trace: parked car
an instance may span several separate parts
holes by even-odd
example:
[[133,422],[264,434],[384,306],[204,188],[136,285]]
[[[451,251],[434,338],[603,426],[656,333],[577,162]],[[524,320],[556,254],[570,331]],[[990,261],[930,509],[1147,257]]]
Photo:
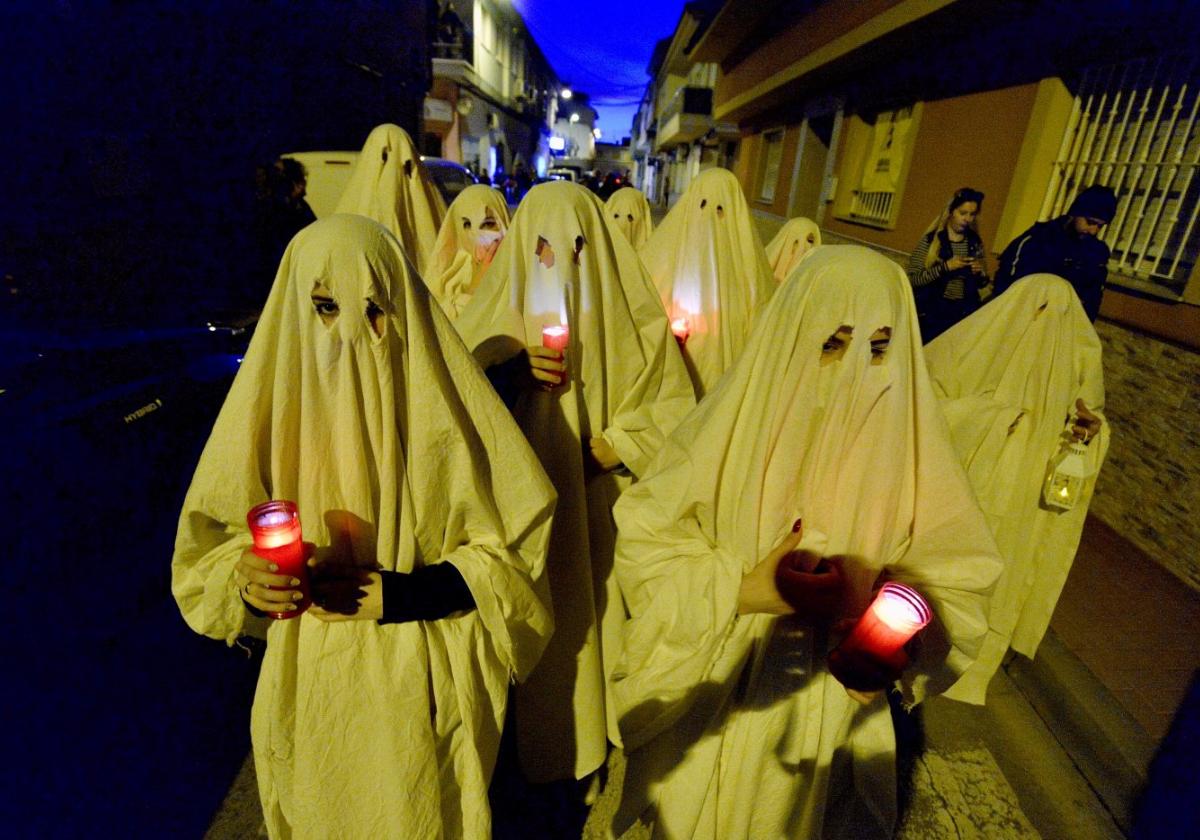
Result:
[[[316,216],[320,218],[333,213],[349,179],[350,172],[359,155],[358,151],[336,152],[295,152],[282,155],[282,157],[294,159],[303,164],[307,172],[306,199]],[[472,172],[461,164],[447,159],[434,157],[421,157],[422,166],[431,177],[447,205],[451,203],[466,187],[479,182]]]
[[474,174],[461,164],[444,158],[428,157],[422,157],[421,161],[423,166],[432,177],[447,206],[467,187],[479,182]]
[[578,182],[582,171],[572,167],[554,167],[547,170],[547,178],[550,180],[565,180],[573,182]]

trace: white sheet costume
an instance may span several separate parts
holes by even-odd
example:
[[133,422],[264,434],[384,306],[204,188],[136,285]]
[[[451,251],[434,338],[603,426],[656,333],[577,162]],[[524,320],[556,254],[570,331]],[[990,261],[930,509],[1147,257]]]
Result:
[[[619,828],[653,802],[657,837],[734,839],[890,836],[895,815],[894,738],[888,705],[882,696],[861,707],[826,670],[829,633],[797,616],[736,615],[741,580],[803,517],[805,548],[844,559],[849,616],[862,612],[881,576],[909,583],[925,596],[936,616],[925,632],[921,658],[904,676],[910,701],[948,687],[971,661],[986,630],[986,595],[1000,570],[996,549],[954,454],[924,368],[911,293],[900,267],[866,248],[836,245],[813,254],[775,294],[736,366],[671,436],[649,471],[617,504],[617,576],[631,616],[622,631],[623,655],[613,676],[628,764]],[[842,325],[853,328],[853,338],[840,359],[827,357],[822,347]],[[868,337],[884,326],[891,329],[890,345],[878,360]]]
[[485,269],[481,257],[481,251],[504,237],[510,222],[507,204],[501,192],[487,185],[477,184],[465,188],[450,205],[442,222],[430,260],[430,267],[426,277],[427,285],[452,321],[470,301]]
[[[559,493],[548,561],[557,630],[537,670],[516,693],[518,749],[525,773],[535,782],[586,776],[606,760],[606,739],[618,739],[614,716],[606,699],[605,675],[624,613],[611,569],[614,534],[610,507],[628,479],[611,472],[587,480],[584,450],[592,436],[603,436],[635,476],[643,471],[667,435],[694,404],[691,387],[660,303],[632,247],[602,219],[603,204],[584,188],[562,181],[535,186],[525,197],[477,293],[455,324],[484,367],[510,358],[528,345],[540,345],[543,325],[568,324],[570,343],[565,355],[570,382],[549,392],[531,388],[523,393],[513,412]],[[540,238],[554,251],[554,266],[548,269],[536,255]]]
[[766,247],[766,256],[776,282],[783,282],[809,253],[816,247],[821,245],[821,236],[819,227],[811,220],[805,217],[797,217],[788,220]]
[[737,359],[747,341],[755,315],[777,287],[743,193],[735,176],[726,169],[710,169],[699,174],[639,252],[671,318],[687,317],[691,331],[684,350],[698,398],[702,397]]
[[624,187],[612,193],[605,203],[605,219],[620,230],[637,251],[648,241],[653,230],[653,224],[650,207],[644,193],[632,187]]
[[[264,628],[243,606],[234,577],[234,564],[251,542],[245,518],[248,507],[274,497],[296,501],[307,542],[342,546],[343,561],[400,572],[439,562],[455,564],[478,607],[440,620],[381,625],[365,619],[326,624],[310,615],[268,623],[268,644],[252,711],[251,734],[266,825],[271,837],[487,837],[491,829],[487,790],[498,747],[510,680],[530,673],[553,629],[543,563],[554,499],[552,488],[515,424],[408,263],[394,237],[375,222],[357,216],[333,215],[308,227],[292,240],[247,353],[201,458],[181,514],[172,569],[172,588],[186,621],[197,632],[232,643],[240,634]],[[341,310],[327,326],[309,297],[318,283],[334,297]],[[381,308],[377,335],[365,311],[369,301]]]
[[1103,416],[1104,390],[1100,340],[1071,286],[1059,277],[1044,274],[1028,276],[924,347],[931,379],[948,421],[956,449],[987,517],[1007,565],[992,598],[988,634],[979,659],[946,696],[978,704],[984,703],[987,687],[1009,646],[1032,659],[1045,632],[1075,556],[1094,485],[1109,443],[1108,423],[1086,446],[1090,477],[1076,506],[1068,513],[1048,508],[1040,501],[1048,464],[1065,440],[1078,397],[1096,414]]
[[406,254],[422,277],[426,276],[429,256],[446,210],[445,205],[431,178],[421,165],[419,155],[409,135],[395,124],[383,124],[370,131],[334,212],[362,215],[378,221],[399,240]]

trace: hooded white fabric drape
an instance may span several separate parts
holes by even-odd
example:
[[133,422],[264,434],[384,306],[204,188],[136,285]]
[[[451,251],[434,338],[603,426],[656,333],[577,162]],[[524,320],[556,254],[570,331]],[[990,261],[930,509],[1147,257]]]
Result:
[[[339,561],[403,572],[444,561],[457,567],[475,599],[476,609],[435,621],[381,625],[366,619],[327,624],[308,614],[272,623],[250,723],[259,788],[270,837],[487,837],[491,829],[487,790],[500,739],[509,681],[530,673],[553,629],[543,562],[555,495],[520,431],[407,262],[395,238],[374,221],[336,214],[307,227],[291,242],[243,363],[202,455],[180,517],[171,585],[186,622],[197,632],[229,642],[263,624],[247,616],[234,579],[234,564],[252,541],[244,518],[249,507],[273,497],[297,502],[306,541],[338,548]],[[318,283],[337,300],[341,313],[326,327],[309,297]],[[381,336],[375,333],[364,312],[369,300],[383,310]]]
[[[844,558],[849,616],[862,612],[881,576],[909,583],[923,594],[936,614],[923,639],[921,659],[904,676],[910,701],[949,686],[971,661],[986,630],[986,594],[1001,570],[994,543],[958,464],[925,373],[911,294],[900,267],[864,247],[833,246],[814,253],[774,295],[737,365],[673,433],[649,471],[616,505],[618,581],[630,612],[613,681],[628,763],[619,829],[648,803],[656,803],[656,831],[667,838],[889,837],[895,817],[894,737],[886,699],[860,707],[827,671],[828,633],[797,616],[736,615],[741,580],[803,517],[804,548]],[[841,359],[823,359],[822,346],[840,326],[853,327],[853,338]],[[875,364],[869,336],[890,327],[891,344]]]
[[[569,324],[568,384],[548,392],[531,388],[519,400],[513,412],[559,493],[547,564],[556,618],[556,632],[538,668],[516,696],[518,746],[523,768],[534,782],[583,776],[599,767],[606,758],[606,736],[617,742],[616,719],[606,698],[605,678],[624,612],[611,568],[614,536],[611,505],[628,480],[613,473],[587,479],[583,449],[592,436],[603,436],[635,476],[644,470],[666,436],[694,404],[691,387],[661,306],[631,246],[602,219],[603,206],[595,196],[573,183],[556,182],[535,186],[525,197],[477,293],[455,324],[484,367],[514,356],[522,347],[540,344],[543,325]],[[535,254],[540,237],[555,254],[554,268],[546,268]]]
[[[510,222],[507,205],[502,193],[492,187],[480,184],[470,186],[463,190],[450,205],[442,222],[430,260],[427,282],[431,292],[451,319],[456,318],[472,297],[483,268],[476,254],[476,247],[503,238]],[[495,227],[489,230],[481,229],[487,219],[494,221]]]
[[640,250],[649,239],[653,229],[653,223],[649,204],[643,192],[631,187],[624,187],[613,193],[605,203],[605,217],[607,221],[621,231],[636,250]]
[[735,176],[726,169],[710,169],[698,175],[639,252],[671,318],[687,317],[691,332],[683,352],[699,398],[708,392],[725,371],[733,365],[746,343],[756,313],[777,287],[743,193]]
[[819,227],[811,220],[805,217],[797,217],[787,221],[766,247],[766,256],[776,282],[783,282],[809,253],[816,247],[821,245],[821,236]]
[[420,157],[409,135],[401,128],[393,124],[383,124],[373,129],[367,138],[351,173],[344,191],[334,212],[361,215],[378,221],[397,238],[422,277],[427,276],[428,256],[433,246],[446,209],[443,199],[420,162]]
[[988,635],[978,660],[946,696],[982,705],[988,685],[1009,647],[1032,659],[1044,634],[1076,554],[1094,483],[1110,442],[1107,422],[1086,447],[1091,475],[1075,508],[1065,513],[1043,507],[1040,497],[1049,462],[1069,435],[1068,418],[1075,413],[1075,401],[1081,397],[1093,412],[1103,416],[1104,391],[1100,341],[1071,286],[1063,279],[1046,274],[1028,276],[924,347],[933,387],[942,404],[956,448],[1007,564],[991,601]]

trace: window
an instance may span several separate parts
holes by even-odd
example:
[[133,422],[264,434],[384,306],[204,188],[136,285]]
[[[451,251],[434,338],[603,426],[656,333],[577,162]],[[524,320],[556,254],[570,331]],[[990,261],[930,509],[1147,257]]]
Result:
[[782,129],[763,133],[763,162],[760,179],[759,200],[770,203],[774,200],[780,165],[782,157],[783,139],[784,133]]
[[1200,251],[1200,180],[1195,177],[1200,166],[1200,70],[1195,52],[1163,54],[1120,64],[1091,68],[1083,74],[1040,215],[1045,220],[1065,213],[1075,195],[1091,184],[1109,185],[1119,198],[1116,216],[1101,234],[1111,250],[1110,270],[1117,282],[1173,297],[1183,291]]

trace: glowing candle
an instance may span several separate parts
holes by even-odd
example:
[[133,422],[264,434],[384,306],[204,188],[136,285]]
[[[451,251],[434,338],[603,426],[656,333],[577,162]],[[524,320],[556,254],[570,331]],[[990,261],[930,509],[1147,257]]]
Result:
[[[542,344],[544,348],[557,350],[561,361],[569,343],[569,330],[568,326],[560,324],[544,326],[542,332]],[[558,375],[558,383],[562,385],[567,374],[563,373]]]
[[687,317],[679,317],[671,320],[671,328],[675,337],[680,344],[685,344],[690,334],[690,324]]
[[1085,482],[1090,475],[1090,470],[1087,463],[1087,451],[1084,443],[1076,441],[1059,451],[1050,461],[1043,489],[1043,502],[1047,507],[1061,511],[1068,511],[1074,508],[1082,494]]
[[[272,500],[253,507],[247,514],[247,520],[254,542],[254,554],[278,566],[277,574],[300,578],[301,599],[294,610],[267,612],[274,619],[285,619],[297,616],[306,610],[311,603],[308,571],[305,561],[301,527],[295,502],[283,500]],[[289,590],[293,587],[272,586],[270,589]]]
[[885,584],[852,631],[829,656],[830,672],[848,688],[879,688],[871,684],[871,675],[882,670],[901,668],[905,662],[904,645],[920,630],[927,625],[932,616],[929,606],[917,591],[903,584],[891,582]]
[[542,343],[544,348],[557,350],[561,352],[566,350],[569,342],[569,328],[565,325],[549,325],[543,327],[542,334]]

